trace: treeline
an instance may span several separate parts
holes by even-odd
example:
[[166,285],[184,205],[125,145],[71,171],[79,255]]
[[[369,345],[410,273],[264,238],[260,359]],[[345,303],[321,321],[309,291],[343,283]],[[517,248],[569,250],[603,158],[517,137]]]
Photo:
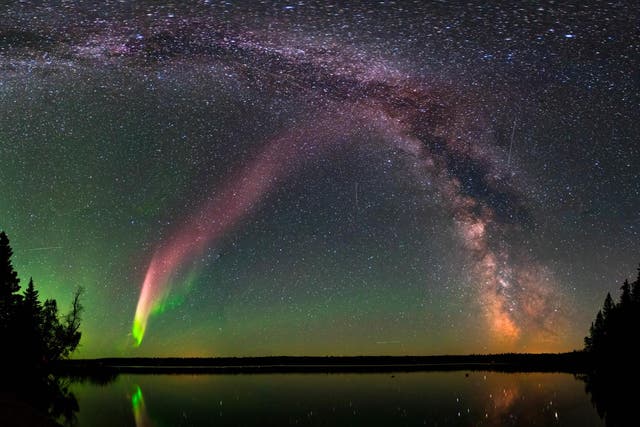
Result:
[[602,309],[598,311],[595,319],[591,324],[589,335],[584,339],[585,351],[591,354],[596,362],[631,361],[637,361],[640,356],[640,267],[636,281],[630,284],[628,279],[622,284],[619,301],[615,302],[610,293],[607,293]]
[[65,315],[60,315],[56,299],[48,299],[42,302],[31,278],[26,289],[21,294],[20,279],[13,267],[11,259],[13,252],[7,236],[4,232],[0,232],[0,360],[4,369],[9,370],[17,367],[44,367],[55,361],[67,358],[77,347],[81,337],[80,326],[82,307],[80,300],[82,289],[80,288],[74,293],[70,312]]
[[488,370],[506,372],[560,372],[583,373],[588,371],[588,359],[584,352],[575,351],[570,353],[546,354],[525,354],[446,355],[430,356],[284,356],[249,357],[184,358],[109,358],[86,360],[71,359],[58,364],[58,371],[62,373],[91,375],[95,377],[104,374],[139,373],[224,373],[228,374],[235,373],[362,373],[427,371]]

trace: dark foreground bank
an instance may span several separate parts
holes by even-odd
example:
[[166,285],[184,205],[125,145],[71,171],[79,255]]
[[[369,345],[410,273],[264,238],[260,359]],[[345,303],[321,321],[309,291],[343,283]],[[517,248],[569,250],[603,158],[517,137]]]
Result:
[[439,371],[454,370],[488,370],[508,372],[554,372],[583,373],[589,370],[590,363],[588,354],[581,352],[554,354],[506,354],[484,355],[409,356],[369,356],[347,357],[297,357],[293,356],[273,357],[230,357],[208,358],[122,358],[78,359],[58,362],[54,368],[57,373],[75,375],[89,375],[131,373],[273,373],[362,372],[372,373],[377,372]]

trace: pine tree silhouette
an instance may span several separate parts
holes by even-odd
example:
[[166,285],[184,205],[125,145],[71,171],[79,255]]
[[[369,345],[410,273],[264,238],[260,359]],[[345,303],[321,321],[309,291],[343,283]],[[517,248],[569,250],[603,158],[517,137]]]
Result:
[[595,320],[591,325],[589,336],[585,337],[585,350],[592,355],[595,363],[601,367],[608,365],[612,366],[627,367],[631,365],[635,366],[640,353],[640,267],[639,270],[638,279],[632,284],[626,279],[621,287],[621,293],[619,302],[615,303],[610,293],[607,293],[602,309],[597,314]]
[[620,307],[623,309],[630,306],[631,302],[631,287],[627,278],[625,280],[621,288],[622,291],[620,299]]
[[19,347],[18,351],[24,360],[28,360],[32,363],[35,363],[42,358],[42,336],[41,332],[42,312],[42,307],[38,297],[38,293],[35,289],[32,278],[31,278],[24,295],[19,311],[19,319],[17,327],[20,333],[19,338]]
[[634,304],[640,304],[640,266],[638,269],[638,275],[636,281],[632,284],[631,293],[631,299]]
[[11,259],[13,252],[9,244],[9,240],[5,232],[0,232],[0,298],[3,300],[7,300],[12,295],[16,293],[20,290],[19,281],[17,273],[13,268],[11,261]]
[[82,287],[74,293],[71,311],[66,315],[60,318],[56,300],[50,299],[41,304],[38,292],[31,278],[23,296],[18,293],[20,289],[18,276],[11,263],[12,251],[8,238],[4,232],[0,232],[0,349],[1,366],[12,369],[14,365],[34,367],[42,367],[53,361],[66,358],[77,348],[81,337],[80,326],[82,307],[80,300],[82,292]]
[[14,269],[11,260],[13,252],[9,244],[9,240],[7,236],[4,232],[0,232],[0,342],[2,350],[0,353],[0,363],[5,362],[12,363],[18,356],[15,351],[14,345],[18,332],[16,328],[17,316],[19,307],[21,300],[21,296],[17,293],[20,289],[17,273]]

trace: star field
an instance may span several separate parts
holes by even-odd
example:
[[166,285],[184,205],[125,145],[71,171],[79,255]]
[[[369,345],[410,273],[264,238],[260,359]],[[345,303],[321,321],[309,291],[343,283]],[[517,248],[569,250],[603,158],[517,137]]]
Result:
[[42,295],[67,302],[75,285],[86,287],[84,333],[78,357],[121,355],[277,355],[431,354],[512,351],[563,351],[578,348],[604,295],[634,271],[640,251],[640,145],[639,7],[631,2],[508,4],[425,2],[373,2],[347,6],[332,2],[199,2],[177,5],[148,2],[14,2],[0,16],[0,225],[13,241],[16,268],[25,282],[31,275]]

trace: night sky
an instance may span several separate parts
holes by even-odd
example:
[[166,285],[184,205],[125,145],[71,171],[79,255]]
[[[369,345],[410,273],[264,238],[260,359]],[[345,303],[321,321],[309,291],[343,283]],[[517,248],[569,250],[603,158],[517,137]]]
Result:
[[0,8],[0,227],[10,235],[15,265],[24,286],[31,275],[43,297],[54,297],[66,309],[76,286],[85,287],[83,337],[76,357],[123,356],[187,356],[424,354],[571,350],[579,347],[607,291],[616,292],[626,276],[635,278],[640,252],[640,7],[637,2],[491,2],[313,2],[204,1],[192,2],[5,2]]

